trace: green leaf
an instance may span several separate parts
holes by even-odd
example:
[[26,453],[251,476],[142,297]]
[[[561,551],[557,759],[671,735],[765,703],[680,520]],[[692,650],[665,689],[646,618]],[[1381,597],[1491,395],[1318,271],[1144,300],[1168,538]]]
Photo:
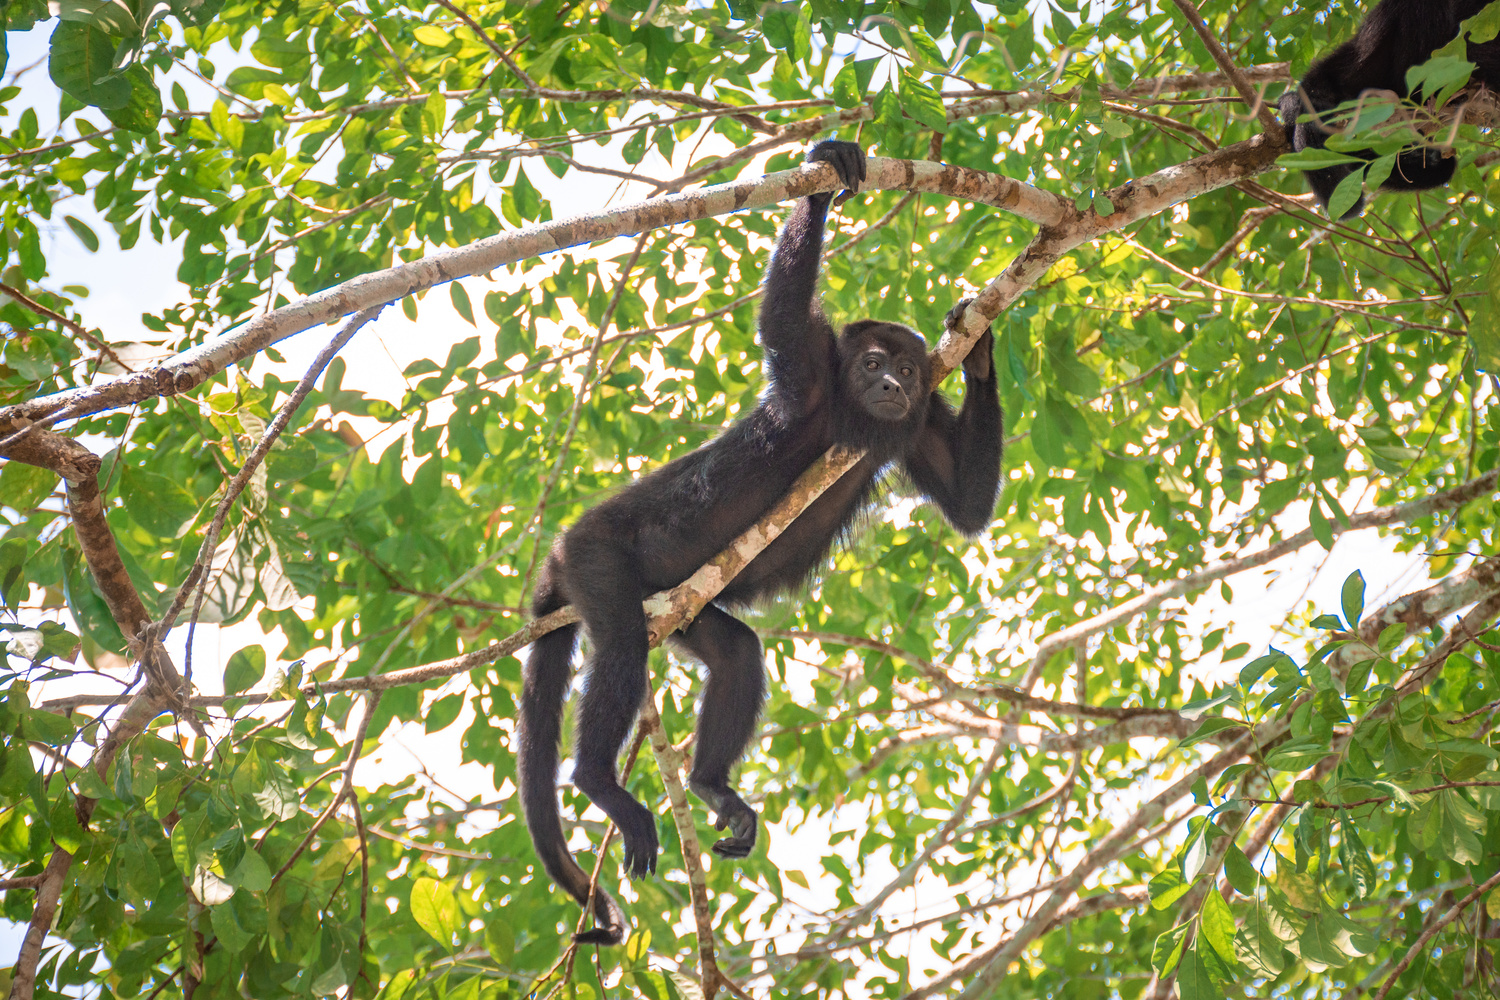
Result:
[[166,477],[130,464],[124,468],[119,492],[126,509],[136,523],[159,537],[174,538],[187,528],[198,512],[198,502],[179,485]]
[[1355,822],[1345,813],[1340,814],[1340,842],[1339,855],[1340,861],[1354,888],[1356,899],[1368,898],[1377,883],[1377,872],[1373,861],[1358,834]]
[[1187,893],[1191,885],[1183,877],[1178,867],[1171,867],[1163,871],[1151,879],[1148,885],[1152,909],[1163,910]]
[[123,75],[114,74],[113,62],[116,44],[105,32],[90,24],[69,20],[61,20],[51,36],[48,67],[51,79],[61,90],[85,104],[107,110],[124,108],[131,101],[132,85]]
[[264,649],[258,645],[244,647],[232,654],[225,667],[223,683],[225,694],[235,694],[249,689],[264,677],[266,666],[266,655]]
[[1195,732],[1181,741],[1179,746],[1184,748],[1210,739],[1217,734],[1230,729],[1240,729],[1245,727],[1245,723],[1239,720],[1216,717],[1209,717],[1203,721]]
[[1340,219],[1358,204],[1363,195],[1364,183],[1364,170],[1355,170],[1339,182],[1329,200],[1328,209],[1329,218]]
[[129,101],[121,107],[105,109],[105,115],[115,126],[143,134],[156,132],[163,114],[163,107],[160,93],[149,72],[139,64],[134,64],[123,74],[130,87]]
[[435,25],[426,24],[416,27],[411,34],[421,44],[435,48],[445,48],[455,41],[454,37],[442,28]]
[[1203,872],[1208,857],[1208,832],[1211,827],[1206,822],[1199,825],[1195,832],[1190,836],[1181,853],[1183,876],[1186,882],[1191,883]]
[[451,889],[443,883],[429,877],[421,877],[416,880],[412,887],[410,905],[411,912],[419,927],[447,948],[452,949],[460,927],[460,921],[457,901]]
[[427,711],[424,722],[424,728],[427,733],[433,733],[438,732],[446,728],[456,720],[464,704],[464,698],[462,694],[451,694],[440,699]]
[[1198,954],[1199,946],[1195,946],[1182,956],[1182,960],[1177,972],[1177,984],[1180,1000],[1222,1000],[1224,995],[1213,982],[1203,961]]
[[1323,147],[1309,147],[1299,152],[1286,154],[1277,159],[1277,168],[1292,170],[1313,170],[1348,164],[1357,164],[1363,162],[1360,158]]
[[1341,605],[1345,620],[1351,630],[1357,630],[1364,605],[1365,582],[1361,572],[1357,570],[1344,581],[1341,592]]
[[50,470],[16,461],[8,461],[0,470],[0,506],[11,507],[24,514],[30,511],[53,492],[59,484],[59,476]]
[[262,892],[270,888],[272,883],[272,874],[265,860],[253,846],[247,846],[230,880],[232,884],[239,888],[254,892]]
[[902,108],[909,116],[925,126],[938,132],[944,132],[947,128],[947,120],[942,101],[937,92],[911,74],[903,71],[900,76],[900,100]]
[[1266,756],[1266,765],[1275,769],[1288,772],[1299,772],[1316,763],[1332,752],[1330,745],[1325,739],[1314,736],[1287,741]]
[[97,236],[87,224],[71,215],[64,215],[64,221],[72,231],[90,252],[97,252],[100,244]]
[[33,709],[26,712],[25,727],[27,738],[55,747],[61,747],[69,743],[77,729],[66,716],[40,709]]
[[1334,542],[1334,537],[1331,523],[1318,502],[1315,498],[1310,507],[1309,513],[1310,529],[1314,537],[1326,551],[1332,549]]
[[1237,845],[1231,844],[1225,856],[1224,863],[1225,874],[1232,887],[1243,896],[1253,897],[1260,880],[1259,874],[1247,856]]
[[853,62],[846,60],[833,79],[831,89],[831,95],[837,107],[846,109],[854,107],[862,103],[864,96]]
[[454,281],[449,284],[451,302],[456,312],[472,326],[477,326],[472,306],[466,290],[461,281]]
[[1235,919],[1229,905],[1215,888],[1211,887],[1204,897],[1204,902],[1200,915],[1200,936],[1227,962],[1235,963],[1234,939],[1236,928]]
[[236,954],[243,950],[254,940],[254,936],[242,928],[234,912],[234,905],[232,901],[211,907],[211,924],[218,944],[231,954]]
[[1191,921],[1176,926],[1162,933],[1156,938],[1151,957],[1151,964],[1160,976],[1170,975],[1183,957],[1183,949],[1187,934],[1192,926]]
[[1282,941],[1272,929],[1272,917],[1264,905],[1254,905],[1248,914],[1236,937],[1236,958],[1256,977],[1270,979],[1279,975],[1286,966]]

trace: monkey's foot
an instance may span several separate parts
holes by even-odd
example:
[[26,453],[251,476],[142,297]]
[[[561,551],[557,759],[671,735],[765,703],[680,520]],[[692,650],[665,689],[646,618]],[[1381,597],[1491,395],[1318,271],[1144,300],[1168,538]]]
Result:
[[719,809],[715,824],[716,828],[722,830],[728,829],[732,835],[717,841],[712,847],[714,854],[726,858],[747,858],[755,846],[758,817],[752,809],[736,796],[731,795],[732,801]]
[[621,817],[613,817],[620,832],[624,848],[624,871],[630,878],[640,878],[655,872],[659,847],[655,818],[648,810],[638,806],[639,812],[631,809],[625,822],[621,822]]
[[649,837],[627,834],[622,829],[622,837],[625,851],[624,866],[627,875],[632,878],[640,878],[655,873],[659,847],[653,823]]
[[726,787],[714,787],[692,782],[693,790],[716,812],[715,829],[730,831],[731,836],[718,840],[712,847],[714,854],[726,858],[743,858],[749,856],[756,842],[758,818],[757,813],[737,795]]

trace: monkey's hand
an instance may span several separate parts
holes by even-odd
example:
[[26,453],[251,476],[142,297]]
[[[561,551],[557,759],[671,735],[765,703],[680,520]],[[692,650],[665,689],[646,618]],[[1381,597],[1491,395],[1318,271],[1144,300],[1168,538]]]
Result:
[[[991,328],[987,327],[984,333],[979,337],[964,360],[963,367],[966,374],[978,380],[988,380],[992,370],[993,337]],[[965,312],[970,304],[974,301],[972,297],[966,297],[954,305],[945,317],[945,328],[958,333]]]
[[[826,162],[832,165],[846,190],[840,200],[857,191],[861,182],[866,179],[867,173],[866,157],[861,147],[856,143],[831,139],[822,141],[812,146],[806,154],[806,163]],[[827,193],[816,197],[829,198]]]

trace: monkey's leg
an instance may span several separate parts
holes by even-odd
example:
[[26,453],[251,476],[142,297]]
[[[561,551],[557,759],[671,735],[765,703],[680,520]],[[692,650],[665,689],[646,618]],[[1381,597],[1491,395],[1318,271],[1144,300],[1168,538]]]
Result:
[[647,665],[649,641],[634,555],[611,539],[575,529],[566,539],[567,591],[582,616],[592,646],[583,689],[575,714],[575,747],[574,784],[615,823],[623,840],[626,872],[633,878],[654,872],[659,848],[655,817],[620,784],[617,768],[618,757],[649,687]]
[[752,629],[711,603],[685,631],[673,637],[673,642],[703,662],[708,670],[700,711],[689,784],[695,793],[716,812],[716,828],[729,830],[731,835],[714,843],[713,852],[729,859],[749,856],[757,835],[757,814],[729,785],[730,772],[754,734],[765,691],[764,663],[762,645]]

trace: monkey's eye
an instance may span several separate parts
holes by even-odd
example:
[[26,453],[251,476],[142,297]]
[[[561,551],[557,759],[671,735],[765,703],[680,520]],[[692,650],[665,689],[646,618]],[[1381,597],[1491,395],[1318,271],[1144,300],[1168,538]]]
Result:
[[879,362],[873,357],[867,359],[865,363],[866,370],[874,371],[879,368]]
[[903,377],[910,377],[913,373],[914,369],[910,366],[903,366],[900,370]]

